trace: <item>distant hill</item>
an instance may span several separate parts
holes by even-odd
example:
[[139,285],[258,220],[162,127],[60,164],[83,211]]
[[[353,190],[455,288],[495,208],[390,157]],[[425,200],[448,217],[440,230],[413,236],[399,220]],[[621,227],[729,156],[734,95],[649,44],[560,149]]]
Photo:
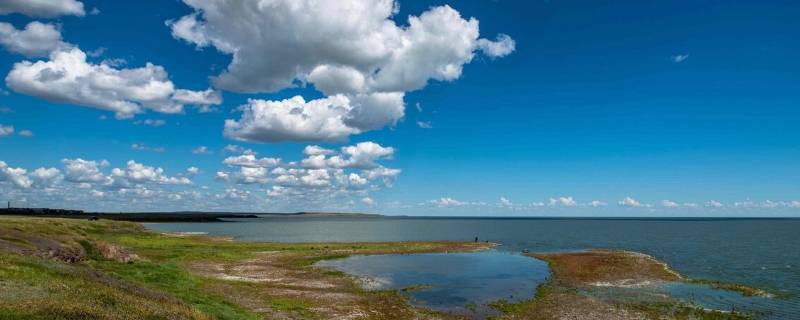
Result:
[[215,212],[201,212],[189,211],[167,212],[124,212],[117,213],[95,212],[86,212],[78,210],[71,210],[44,208],[0,208],[0,215],[6,215],[40,217],[49,217],[83,219],[91,219],[96,218],[103,219],[142,222],[221,222],[227,219],[257,218],[268,217],[382,217],[382,215],[375,214],[353,213],[321,212],[270,213]]

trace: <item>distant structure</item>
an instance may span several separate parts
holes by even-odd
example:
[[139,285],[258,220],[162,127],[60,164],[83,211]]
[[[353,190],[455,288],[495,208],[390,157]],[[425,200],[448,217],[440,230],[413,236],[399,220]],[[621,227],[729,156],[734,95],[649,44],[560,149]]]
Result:
[[47,208],[16,208],[11,206],[11,201],[7,201],[7,208],[3,209],[0,209],[0,215],[4,214],[11,215],[80,215],[86,213],[82,210],[59,209]]

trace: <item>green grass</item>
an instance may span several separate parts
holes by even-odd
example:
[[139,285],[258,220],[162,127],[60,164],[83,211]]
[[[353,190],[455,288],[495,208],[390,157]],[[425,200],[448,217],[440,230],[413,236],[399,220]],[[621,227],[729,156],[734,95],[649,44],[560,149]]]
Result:
[[[28,235],[57,239],[65,245],[79,247],[86,251],[87,261],[69,264],[32,256],[23,256],[0,251],[0,299],[0,319],[116,319],[120,318],[163,319],[177,318],[194,319],[255,319],[259,318],[233,303],[204,289],[207,279],[190,274],[180,264],[185,259],[208,257],[223,259],[243,255],[244,251],[221,250],[207,243],[192,244],[191,240],[162,237],[143,230],[138,224],[122,222],[45,219],[15,219],[1,218],[0,233],[15,231]],[[125,243],[149,253],[148,260],[124,263],[103,259],[94,244],[97,240],[120,244]],[[18,238],[16,242],[26,242],[24,238]]]
[[269,306],[274,309],[279,311],[298,312],[307,312],[310,307],[306,302],[297,299],[287,298],[273,298],[268,301]]
[[158,319],[178,318],[193,319],[208,319],[192,307],[178,301],[147,295],[137,291],[132,287],[126,287],[96,279],[96,274],[88,271],[85,266],[56,263],[38,258],[0,253],[0,282],[4,290],[0,290],[0,319],[121,319],[131,315],[137,315],[141,318]]
[[501,299],[490,303],[487,305],[492,308],[505,314],[512,314],[517,313],[525,309],[527,305],[526,301],[519,302],[515,303],[509,302],[505,299]]

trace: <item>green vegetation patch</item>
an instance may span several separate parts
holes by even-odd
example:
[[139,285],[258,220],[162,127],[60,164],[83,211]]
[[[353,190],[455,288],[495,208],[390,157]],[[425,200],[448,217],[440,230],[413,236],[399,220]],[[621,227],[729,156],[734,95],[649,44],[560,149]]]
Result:
[[302,300],[290,298],[270,298],[268,301],[269,306],[274,309],[279,311],[300,312],[308,312],[310,305]]

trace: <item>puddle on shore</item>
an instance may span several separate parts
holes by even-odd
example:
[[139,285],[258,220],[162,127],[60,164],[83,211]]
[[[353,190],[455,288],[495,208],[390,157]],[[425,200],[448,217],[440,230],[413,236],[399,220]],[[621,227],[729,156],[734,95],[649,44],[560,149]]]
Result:
[[651,303],[668,303],[674,299],[681,301],[689,305],[709,310],[717,310],[723,312],[729,312],[733,311],[750,315],[760,319],[795,319],[787,314],[773,311],[778,303],[774,298],[758,296],[746,296],[734,291],[719,289],[703,284],[696,284],[680,282],[666,282],[664,283],[653,283],[649,285],[625,287],[615,286],[599,286],[585,288],[582,293],[602,299],[613,298],[621,301]]
[[691,284],[675,282],[663,285],[659,289],[675,298],[679,299],[704,308],[725,311],[735,311],[748,313],[759,317],[763,317],[771,319],[790,319],[794,317],[779,311],[777,313],[773,310],[780,310],[777,304],[781,301],[776,301],[774,297],[754,296],[745,296],[737,292],[713,288],[707,285],[701,284]]
[[498,313],[488,307],[488,303],[503,299],[513,302],[533,297],[538,285],[546,281],[550,273],[546,263],[540,260],[515,254],[495,251],[474,253],[453,253],[355,256],[338,260],[320,261],[316,266],[329,267],[363,278],[363,287],[373,290],[397,289],[410,298],[412,304],[436,310],[465,315],[476,318],[484,318]]

